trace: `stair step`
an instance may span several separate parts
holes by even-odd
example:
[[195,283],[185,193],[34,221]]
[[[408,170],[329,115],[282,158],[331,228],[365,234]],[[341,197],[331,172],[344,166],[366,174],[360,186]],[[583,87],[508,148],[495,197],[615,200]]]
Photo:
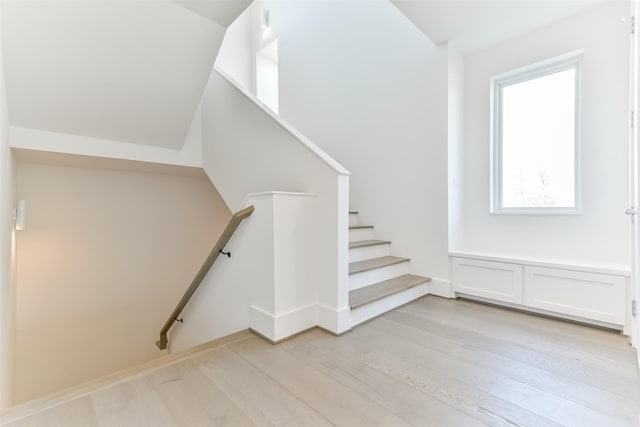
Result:
[[349,211],[349,226],[353,226],[358,224],[358,212],[356,211]]
[[349,254],[348,256],[349,262],[356,262],[379,257],[392,255],[391,250],[391,241],[359,239],[351,239],[349,249]]
[[356,221],[351,221],[349,227],[349,241],[358,241],[370,239],[374,239],[374,227],[370,225],[358,225],[353,223]]
[[349,273],[350,275],[364,272],[406,262],[410,262],[410,258],[404,258],[392,256],[384,256],[382,257],[374,258],[361,261],[353,262],[349,264]]
[[391,241],[373,240],[362,240],[360,241],[350,241],[349,244],[349,249],[353,249],[366,247],[373,246],[389,244],[391,243]]
[[363,288],[357,289],[349,292],[349,300],[350,308],[354,309],[402,291],[430,281],[432,280],[428,277],[406,274],[395,278],[370,285]]

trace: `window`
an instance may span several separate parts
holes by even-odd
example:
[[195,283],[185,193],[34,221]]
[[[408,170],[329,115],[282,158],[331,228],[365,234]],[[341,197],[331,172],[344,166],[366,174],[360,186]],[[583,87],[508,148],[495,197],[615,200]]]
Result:
[[256,56],[256,97],[274,112],[278,115],[279,109],[279,82],[278,78],[279,73],[278,56],[278,40],[276,39],[260,50]]
[[493,213],[548,214],[579,213],[578,121],[581,54],[573,54],[547,61],[497,76],[492,79],[492,184],[491,205]]

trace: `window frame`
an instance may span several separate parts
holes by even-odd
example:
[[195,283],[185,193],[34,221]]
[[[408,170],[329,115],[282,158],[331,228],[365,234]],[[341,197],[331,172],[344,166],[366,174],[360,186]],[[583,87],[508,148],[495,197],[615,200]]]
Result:
[[[490,100],[490,213],[501,215],[580,215],[582,211],[580,145],[581,102],[583,50],[579,50],[520,68],[493,76],[490,80],[491,91]],[[502,192],[503,183],[502,170],[502,89],[509,86],[571,69],[575,69],[575,107],[574,130],[574,207],[555,207],[551,206],[535,207],[503,207]]]

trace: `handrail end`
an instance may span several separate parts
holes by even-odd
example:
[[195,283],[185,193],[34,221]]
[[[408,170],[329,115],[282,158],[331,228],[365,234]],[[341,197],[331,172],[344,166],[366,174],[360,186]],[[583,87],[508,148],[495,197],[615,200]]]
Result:
[[167,349],[168,344],[168,340],[166,336],[167,335],[161,335],[159,341],[156,341],[156,345],[160,350],[164,350]]
[[234,216],[235,216],[240,219],[244,219],[252,214],[254,210],[254,205],[251,205],[235,213]]

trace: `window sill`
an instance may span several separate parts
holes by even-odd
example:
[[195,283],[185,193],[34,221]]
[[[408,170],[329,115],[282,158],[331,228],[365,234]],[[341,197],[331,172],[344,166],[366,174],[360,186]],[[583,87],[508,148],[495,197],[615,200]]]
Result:
[[510,215],[521,216],[525,215],[530,216],[577,216],[582,215],[581,209],[577,208],[504,208],[500,209],[495,209],[490,211],[490,215]]

